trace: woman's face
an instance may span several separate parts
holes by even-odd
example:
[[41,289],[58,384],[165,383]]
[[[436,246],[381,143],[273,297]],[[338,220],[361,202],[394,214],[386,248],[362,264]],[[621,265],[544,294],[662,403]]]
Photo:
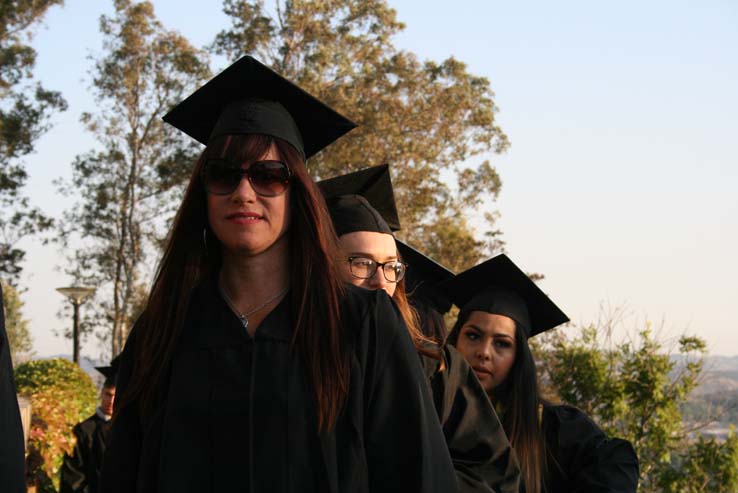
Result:
[[[280,195],[272,197],[257,195],[247,177],[243,177],[235,191],[227,195],[207,194],[208,221],[211,229],[226,250],[242,255],[252,256],[264,252],[284,237],[289,227],[290,216],[289,212],[290,188]],[[273,145],[259,160],[281,160],[277,147]],[[247,169],[251,163],[242,163],[242,168]]]
[[344,234],[338,238],[343,257],[341,260],[343,279],[357,286],[370,290],[384,289],[391,298],[397,287],[397,282],[389,282],[384,275],[383,268],[378,266],[375,273],[370,278],[364,279],[358,278],[352,274],[349,257],[366,258],[381,263],[398,260],[397,250],[394,237],[390,234],[374,232],[361,231]]
[[516,351],[515,330],[515,324],[513,320],[506,316],[477,311],[472,311],[467,320],[460,329],[456,346],[457,350],[462,354],[474,371],[483,387],[488,393],[505,381],[514,363]]

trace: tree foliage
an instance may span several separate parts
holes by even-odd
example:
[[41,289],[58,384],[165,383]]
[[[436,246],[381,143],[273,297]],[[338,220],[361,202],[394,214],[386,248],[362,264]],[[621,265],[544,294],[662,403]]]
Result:
[[677,345],[678,360],[655,336],[649,323],[632,341],[616,345],[611,342],[613,319],[608,319],[603,324],[584,327],[575,335],[566,335],[569,330],[555,331],[536,344],[535,350],[543,383],[549,396],[580,408],[592,417],[608,434],[629,440],[637,451],[640,463],[640,492],[715,491],[735,491],[738,466],[735,456],[738,440],[733,434],[724,442],[696,436],[687,425],[681,410],[688,396],[699,384],[706,350],[705,342],[698,337],[682,336]]
[[16,367],[14,374],[18,393],[30,397],[32,409],[31,427],[28,448],[28,473],[39,486],[41,491],[59,491],[59,473],[64,454],[72,452],[74,436],[72,432],[74,425],[93,414],[97,403],[97,391],[90,377],[77,365],[67,360],[58,359],[36,360],[25,363]]
[[9,342],[11,358],[15,366],[32,355],[33,345],[33,341],[29,329],[28,320],[24,319],[22,311],[24,304],[16,287],[8,283],[2,282],[2,295],[5,312],[5,318],[7,334]]
[[469,73],[464,63],[452,57],[442,61],[420,61],[414,54],[394,47],[393,38],[405,28],[385,0],[275,1],[275,13],[269,12],[262,1],[224,0],[224,11],[231,20],[231,26],[218,34],[213,44],[213,50],[234,60],[244,54],[252,54],[359,124],[358,128],[309,161],[309,168],[316,178],[324,178],[372,165],[390,163],[403,223],[403,236],[438,260],[456,269],[466,268],[477,262],[492,249],[500,246],[499,233],[494,227],[495,214],[488,214],[479,218],[487,232],[479,238],[470,224],[458,218],[476,214],[482,205],[489,205],[499,194],[501,179],[485,157],[505,150],[510,143],[496,121],[494,95],[487,79]]
[[66,103],[59,93],[46,89],[38,83],[32,84],[32,72],[36,59],[36,51],[28,44],[35,28],[40,22],[50,7],[63,4],[63,0],[3,0],[0,4],[0,272],[15,279],[21,272],[21,263],[26,253],[16,245],[21,238],[49,228],[52,221],[38,209],[30,206],[28,198],[21,192],[29,176],[21,159],[32,152],[38,139],[49,127],[49,118],[53,112],[66,110]]
[[148,252],[158,252],[157,246],[173,211],[183,174],[189,172],[197,152],[195,144],[161,122],[161,116],[209,75],[205,54],[194,48],[178,33],[165,29],[156,17],[151,3],[115,0],[115,14],[111,17],[103,16],[100,21],[104,53],[96,60],[92,76],[92,85],[98,108],[95,114],[82,114],[82,121],[96,137],[101,148],[77,156],[72,164],[73,177],[59,186],[62,192],[78,200],[66,213],[59,231],[70,260],[68,271],[78,282],[97,287],[96,300],[86,305],[85,332],[103,327],[114,355],[119,352],[132,322],[141,310],[144,287],[148,281],[145,270]]
[[714,439],[708,439],[701,436],[688,445],[687,451],[679,456],[673,465],[666,471],[660,481],[663,493],[730,493],[738,491],[738,438],[732,430],[725,441],[718,441]]

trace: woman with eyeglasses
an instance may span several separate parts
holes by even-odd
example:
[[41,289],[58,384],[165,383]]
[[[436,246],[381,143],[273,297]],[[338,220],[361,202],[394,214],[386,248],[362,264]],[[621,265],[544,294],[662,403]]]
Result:
[[343,195],[328,199],[328,207],[336,229],[341,257],[339,261],[343,279],[356,286],[371,290],[383,290],[394,300],[413,340],[422,353],[432,357],[439,358],[435,342],[424,334],[408,302],[403,281],[408,265],[398,257],[398,251],[392,231],[381,216],[362,195]]
[[401,318],[385,293],[371,292],[345,285],[340,279],[334,232],[320,192],[309,177],[304,161],[355,125],[252,58],[243,57],[164,116],[166,121],[206,144],[176,215],[145,311],[134,328],[121,358],[115,420],[104,464],[102,492],[383,492],[387,491],[444,492],[457,490],[453,469],[425,379]]
[[636,493],[639,473],[638,459],[630,443],[621,439],[608,437],[586,414],[572,406],[554,404],[543,399],[538,388],[536,366],[528,345],[529,338],[567,322],[569,318],[505,255],[500,255],[457,275],[442,287],[461,310],[448,339],[468,361],[494,404],[515,450],[522,474],[521,491],[528,493]]
[[388,167],[384,165],[366,169],[320,182],[338,238],[340,249],[341,272],[344,280],[359,287],[376,291],[384,291],[391,296],[404,320],[426,374],[456,473],[460,491],[469,492],[518,492],[519,470],[514,455],[500,423],[484,391],[469,367],[453,348],[447,348],[440,342],[423,334],[416,312],[409,304],[405,290],[406,273],[413,268],[399,258],[398,245],[393,233],[399,226]]
[[393,232],[400,229],[388,164],[364,169],[318,182],[328,204],[328,208],[338,239],[340,254],[339,263],[344,281],[369,290],[383,289],[395,302],[419,352],[434,359],[440,359],[438,348],[439,340],[423,330],[417,313],[408,302],[404,280],[408,265],[399,256],[400,242],[396,241]]

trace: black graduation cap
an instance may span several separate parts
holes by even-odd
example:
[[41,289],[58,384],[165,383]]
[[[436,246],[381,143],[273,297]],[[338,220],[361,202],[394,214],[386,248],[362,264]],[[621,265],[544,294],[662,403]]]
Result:
[[440,287],[465,314],[471,311],[481,311],[508,316],[517,322],[525,331],[529,338],[569,321],[568,317],[550,299],[537,285],[504,254],[501,254],[459,274],[453,279],[443,283]]
[[383,164],[318,182],[320,188],[324,195],[338,236],[357,231],[368,231],[392,234],[392,232],[400,229],[400,224],[388,164]]
[[167,113],[162,119],[205,145],[214,137],[230,134],[263,134],[280,138],[290,143],[307,159],[355,127],[355,123],[349,120],[251,56],[244,56],[220,73]]
[[439,289],[439,284],[455,277],[453,272],[426,255],[400,240],[396,240],[397,247],[403,261],[409,265],[405,276],[406,290],[413,300],[417,300],[430,306],[442,315],[451,309],[452,302],[443,290]]
[[109,366],[105,366],[95,367],[96,370],[102,374],[105,378],[104,385],[107,386],[115,385],[119,364],[119,355],[112,359]]

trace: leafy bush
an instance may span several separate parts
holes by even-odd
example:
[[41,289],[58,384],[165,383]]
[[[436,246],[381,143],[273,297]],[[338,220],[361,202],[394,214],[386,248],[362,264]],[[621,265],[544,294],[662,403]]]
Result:
[[679,367],[666,344],[655,337],[649,324],[628,341],[615,345],[611,338],[613,323],[607,319],[601,326],[582,327],[578,334],[571,331],[556,331],[538,338],[534,345],[542,383],[549,397],[577,406],[595,419],[608,434],[629,440],[637,451],[640,463],[640,493],[665,493],[709,491],[713,493],[738,492],[738,438],[732,432],[725,441],[693,435],[684,419],[683,410],[689,394],[698,386],[706,352],[705,342],[697,337],[681,336],[678,341]]
[[15,370],[15,378],[19,394],[30,396],[32,404],[32,417],[29,444],[29,453],[28,472],[39,487],[39,491],[48,492],[57,491],[59,486],[59,472],[65,453],[71,453],[74,439],[72,431],[74,425],[93,414],[97,404],[97,390],[90,377],[77,365],[67,360],[58,358],[45,360],[34,360],[18,366]]

